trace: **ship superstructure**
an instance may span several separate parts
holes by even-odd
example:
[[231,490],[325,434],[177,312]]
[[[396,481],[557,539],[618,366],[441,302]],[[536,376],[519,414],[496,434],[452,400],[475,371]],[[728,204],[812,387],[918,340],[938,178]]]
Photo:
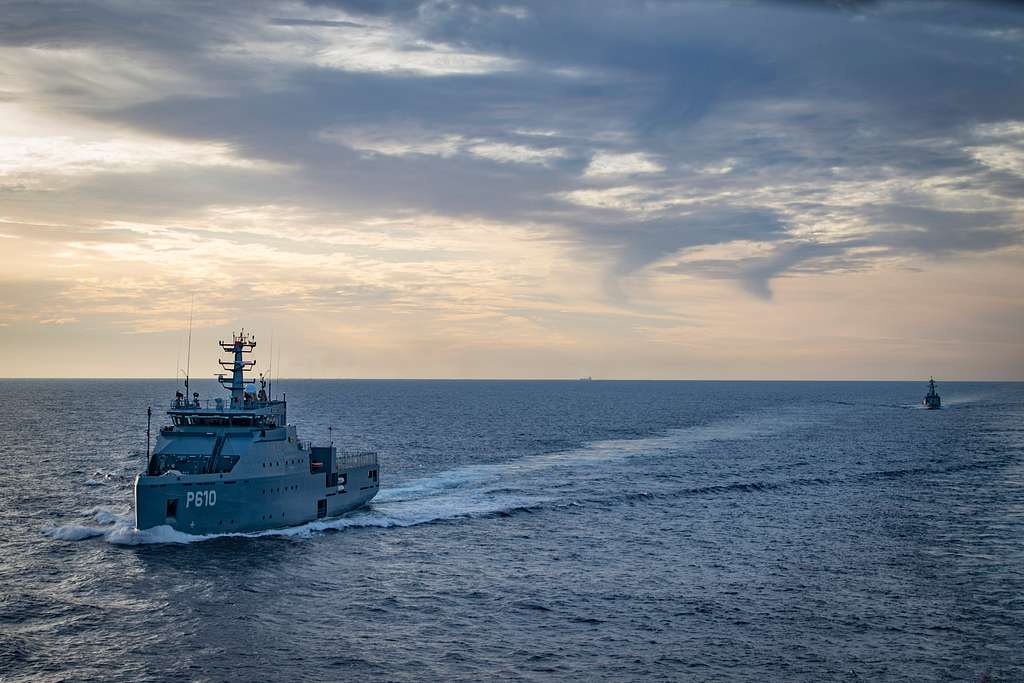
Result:
[[227,399],[201,400],[197,391],[190,396],[178,392],[167,413],[172,423],[161,428],[145,472],[135,478],[136,527],[142,529],[165,525],[189,534],[203,534],[248,531],[295,525],[348,512],[367,503],[379,490],[377,454],[373,453],[340,454],[334,445],[316,446],[299,439],[295,427],[288,424],[286,399],[274,400],[269,394],[265,377],[259,375],[259,388],[246,382],[246,373],[254,369],[255,361],[245,357],[255,349],[255,339],[243,331],[219,345],[233,357],[220,363],[225,372],[216,376],[229,393]]
[[929,387],[928,392],[923,400],[923,405],[928,409],[937,409],[941,408],[941,399],[936,390],[934,378],[932,377],[929,381]]

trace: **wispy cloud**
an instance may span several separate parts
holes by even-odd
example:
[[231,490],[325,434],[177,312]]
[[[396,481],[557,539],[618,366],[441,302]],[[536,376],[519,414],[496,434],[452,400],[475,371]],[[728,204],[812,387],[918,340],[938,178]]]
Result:
[[320,134],[323,139],[367,153],[401,157],[415,154],[448,158],[459,154],[468,155],[500,162],[546,164],[551,161],[567,156],[567,150],[556,146],[541,146],[522,144],[482,137],[468,137],[455,133],[438,135],[417,127],[402,129],[396,125],[382,128],[369,128],[365,127],[327,130]]
[[624,175],[657,173],[666,170],[647,154],[637,152],[623,153],[598,152],[593,157],[585,172],[585,176],[620,176]]

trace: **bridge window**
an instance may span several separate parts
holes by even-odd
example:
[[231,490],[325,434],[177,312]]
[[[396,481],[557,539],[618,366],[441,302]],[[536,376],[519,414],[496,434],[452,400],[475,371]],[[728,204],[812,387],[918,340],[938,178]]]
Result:
[[228,423],[228,419],[223,417],[200,417],[176,416],[174,419],[175,424],[180,425],[207,426],[226,426]]

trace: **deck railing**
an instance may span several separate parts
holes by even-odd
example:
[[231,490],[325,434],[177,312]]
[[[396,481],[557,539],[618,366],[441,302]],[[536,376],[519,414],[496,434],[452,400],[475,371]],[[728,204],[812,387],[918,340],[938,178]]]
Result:
[[[353,467],[374,466],[378,464],[378,453],[374,451],[347,451],[337,450],[335,458],[339,467]],[[298,443],[299,448],[308,452],[313,453],[313,445],[311,441],[301,439]],[[319,447],[326,449],[326,446]]]
[[339,468],[378,466],[378,453],[368,451],[366,452],[355,452],[347,453],[339,452],[337,457]]
[[284,401],[279,400],[265,401],[244,401],[233,404],[229,399],[204,399],[200,400],[175,400],[170,403],[169,407],[173,410],[207,411],[211,410],[222,411],[226,410],[239,411],[248,411],[265,408],[275,405],[283,405]]

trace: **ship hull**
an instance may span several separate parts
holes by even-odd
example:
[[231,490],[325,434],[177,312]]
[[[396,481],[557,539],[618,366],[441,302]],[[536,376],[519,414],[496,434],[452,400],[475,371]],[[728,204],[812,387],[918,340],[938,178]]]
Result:
[[376,475],[377,466],[338,468],[337,484],[332,484],[332,477],[326,473],[293,472],[263,476],[233,477],[228,474],[137,476],[135,482],[136,527],[141,530],[166,525],[185,533],[197,535],[248,532],[299,525],[320,519],[335,517],[363,506],[377,494],[379,487]]

